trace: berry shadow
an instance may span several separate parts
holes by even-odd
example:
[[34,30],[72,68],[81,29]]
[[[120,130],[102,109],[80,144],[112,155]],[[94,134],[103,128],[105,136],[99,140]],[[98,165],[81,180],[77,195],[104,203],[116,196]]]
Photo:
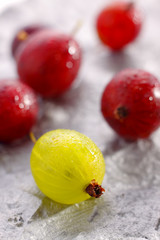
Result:
[[0,142],[0,161],[2,157],[7,155],[10,156],[19,150],[23,149],[21,148],[26,148],[31,144],[32,144],[29,134],[20,139],[18,139],[8,143],[2,142]]
[[136,63],[132,57],[132,56],[127,53],[128,52],[124,50],[116,52],[110,51],[109,51],[107,55],[107,51],[103,51],[99,57],[99,58],[95,60],[97,61],[96,63],[100,68],[111,71],[112,72],[118,72],[123,69],[128,68],[137,68],[137,64]]
[[70,206],[71,205],[61,204],[51,200],[47,197],[44,197],[42,200],[42,202],[38,209],[36,211],[33,215],[29,221],[29,223],[38,219],[44,219],[52,216],[62,211]]
[[135,142],[133,141],[128,141],[122,138],[117,135],[115,135],[109,142],[108,140],[105,146],[102,151],[102,152],[105,158],[105,156],[107,156],[112,155],[121,150],[126,148],[133,143]]
[[63,128],[70,128],[71,126],[72,120],[75,116],[78,111],[81,104],[83,100],[83,94],[85,86],[85,82],[82,82],[82,84],[79,80],[74,86],[61,96],[53,99],[51,98],[45,99],[45,97],[41,103],[41,115],[39,120],[37,124],[34,129],[34,133],[36,137],[36,138],[43,134],[43,133],[52,129]]
[[[62,217],[62,221],[64,221],[64,225],[69,223],[68,222],[67,218],[71,219],[74,218],[74,225],[79,226],[79,216],[81,216],[86,221],[85,225],[88,224],[88,225],[92,222],[99,221],[97,220],[103,216],[104,216],[104,206],[105,208],[105,212],[108,212],[108,214],[111,214],[111,209],[112,205],[110,197],[110,195],[108,195],[107,200],[103,197],[99,198],[100,199],[91,198],[85,201],[75,204],[70,205],[58,203],[46,197],[43,198],[40,206],[30,219],[28,223],[30,223],[40,219],[46,219],[49,217],[53,217],[54,215],[54,219],[56,218],[60,220]],[[64,220],[63,215],[65,215],[65,219]],[[64,227],[62,224],[62,228]],[[74,217],[77,216],[77,218]]]
[[73,85],[70,89],[60,96],[54,99],[50,98],[51,99],[46,99],[45,101],[56,104],[57,105],[63,106],[64,108],[69,106],[70,107],[75,108],[79,102],[81,98],[84,86],[84,82],[82,83],[81,84],[81,79],[78,79]]

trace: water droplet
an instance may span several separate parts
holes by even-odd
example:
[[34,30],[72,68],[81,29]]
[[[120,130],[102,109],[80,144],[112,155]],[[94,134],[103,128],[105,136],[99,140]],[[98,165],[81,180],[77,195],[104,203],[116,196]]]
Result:
[[74,55],[76,53],[76,49],[73,45],[69,47],[68,52],[72,55]]
[[31,105],[31,100],[29,96],[27,95],[25,95],[24,98],[24,104],[27,105]]
[[66,64],[67,68],[71,69],[73,67],[73,63],[70,61],[69,60]]
[[17,94],[14,99],[16,100],[14,101],[18,101],[19,100],[19,96]]
[[24,104],[22,103],[20,103],[19,106],[20,109],[23,109],[24,108]]

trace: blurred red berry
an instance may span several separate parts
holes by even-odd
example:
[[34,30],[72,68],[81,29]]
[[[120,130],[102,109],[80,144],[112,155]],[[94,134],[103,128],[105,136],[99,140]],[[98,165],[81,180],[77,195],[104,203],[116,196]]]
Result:
[[12,55],[15,57],[17,51],[20,45],[26,41],[30,35],[31,35],[47,27],[40,25],[28,25],[30,26],[26,26],[22,28],[18,31],[14,37],[14,39],[13,39],[11,47]]
[[1,80],[0,83],[0,142],[10,142],[16,139],[22,138],[24,136],[29,133],[29,132],[36,121],[38,112],[38,105],[36,96],[31,88],[22,83],[18,81]]
[[106,87],[103,94],[101,102],[101,107],[102,113],[105,119],[114,130],[121,136],[127,139],[134,140],[141,138],[146,138],[154,131],[160,126],[160,84],[156,77],[146,71],[133,69],[127,69],[118,73],[109,83]]
[[17,67],[19,75],[21,80],[31,86],[34,90],[40,94],[45,97],[55,97],[63,93],[69,88],[76,77],[77,76],[81,61],[81,50],[77,42],[70,36],[53,32],[54,31],[41,31],[41,32],[34,34],[26,43],[24,47],[20,49],[17,58]]
[[138,35],[141,29],[142,21],[141,13],[136,9],[134,3],[130,2],[123,2],[119,1],[121,2],[116,2],[108,6],[103,10],[102,10],[97,19],[97,24],[96,26],[99,37],[103,43],[109,47],[113,50],[120,50],[125,46],[134,40]]

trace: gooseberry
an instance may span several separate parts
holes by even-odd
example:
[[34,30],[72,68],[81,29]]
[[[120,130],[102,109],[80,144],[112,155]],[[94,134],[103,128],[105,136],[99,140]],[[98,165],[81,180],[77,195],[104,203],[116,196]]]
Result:
[[156,77],[148,72],[142,70],[134,69],[125,69],[117,74],[107,85],[103,93],[101,103],[101,107],[102,113],[105,119],[109,124],[120,136],[130,140],[135,140],[141,138],[147,138],[154,131],[160,126],[160,84]]
[[139,10],[135,8],[135,4],[132,2],[126,2],[121,1],[113,3],[102,10],[98,16],[96,24],[97,31],[99,37],[102,42],[113,50],[119,50],[134,40],[138,35],[141,29],[142,23],[142,18],[141,14]]
[[40,190],[47,196],[53,200],[65,204],[71,204],[78,203],[85,200],[90,198],[90,196],[97,198],[103,194],[101,193],[105,190],[98,184],[101,184],[105,173],[105,164],[102,153],[92,140],[84,135],[76,131],[72,130],[62,129],[58,129],[46,133],[38,139],[33,148],[31,155],[31,170],[34,178]]
[[34,34],[26,43],[24,47],[20,49],[17,58],[17,67],[19,75],[21,80],[31,86],[34,90],[40,94],[45,97],[55,97],[60,95],[66,91],[71,85],[77,76],[80,65],[81,59],[81,51],[79,46],[77,42],[70,36],[64,34],[56,33],[50,30],[45,30]]
[[45,26],[39,25],[35,25],[31,24],[33,25],[29,25],[22,28],[18,30],[18,31],[14,37],[12,41],[11,49],[13,57],[17,56],[16,55],[16,53],[18,49],[21,45],[23,43],[33,34],[41,30],[46,28]]
[[37,118],[38,108],[37,98],[35,94],[31,88],[24,84],[18,81],[5,80],[1,80],[0,83],[0,142],[10,142],[16,139],[17,139],[21,138],[27,134],[28,134],[32,127],[35,123]]

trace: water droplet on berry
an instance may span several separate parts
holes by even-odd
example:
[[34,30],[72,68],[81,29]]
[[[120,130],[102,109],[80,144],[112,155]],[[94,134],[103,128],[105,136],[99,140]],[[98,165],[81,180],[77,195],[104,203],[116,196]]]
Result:
[[24,108],[24,104],[22,103],[20,103],[19,106],[20,109],[23,109]]
[[27,105],[31,105],[32,103],[30,98],[27,94],[25,97],[24,95],[24,104]]
[[151,101],[153,101],[153,97],[150,96],[149,99]]
[[73,63],[70,61],[66,63],[67,68],[71,69],[73,67]]
[[19,96],[17,94],[14,98],[14,99],[16,103],[19,99]]
[[16,90],[19,94],[21,92],[21,88],[19,87],[17,87]]
[[69,55],[74,55],[76,53],[76,49],[73,45],[69,47],[68,52],[71,54]]

